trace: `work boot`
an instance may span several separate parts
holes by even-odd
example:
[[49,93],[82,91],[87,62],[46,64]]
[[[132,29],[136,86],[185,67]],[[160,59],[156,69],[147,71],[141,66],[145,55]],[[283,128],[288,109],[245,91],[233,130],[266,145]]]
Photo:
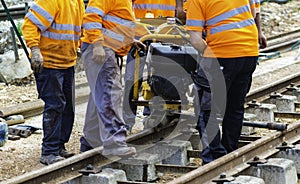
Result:
[[75,153],[71,152],[69,152],[65,149],[60,149],[59,152],[59,156],[66,158],[67,158],[71,157],[75,155]]
[[49,165],[57,162],[60,161],[64,160],[66,158],[60,157],[62,156],[58,156],[51,154],[49,155],[42,155],[40,158],[40,163],[44,164],[45,165]]
[[80,139],[80,153],[82,153],[90,150],[94,148],[86,141],[86,139],[82,136]]
[[135,156],[136,154],[136,149],[133,147],[129,147],[125,146],[127,147],[113,147],[109,148],[105,147],[104,148],[102,152],[102,155],[105,156],[113,156],[126,157]]

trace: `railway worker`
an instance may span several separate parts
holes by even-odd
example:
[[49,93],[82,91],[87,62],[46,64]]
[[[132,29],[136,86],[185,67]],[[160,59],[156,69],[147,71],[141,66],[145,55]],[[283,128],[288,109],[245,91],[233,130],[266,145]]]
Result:
[[[201,136],[201,140],[203,144],[202,159],[204,165],[238,148],[238,141],[241,131],[244,112],[244,104],[246,95],[251,79],[252,74],[255,70],[258,57],[258,33],[248,0],[238,0],[234,1],[230,0],[219,1],[215,0],[189,0],[187,12],[187,29],[191,37],[191,43],[200,53],[204,53],[198,69],[195,81],[195,85],[198,90],[200,108],[199,117],[197,124],[197,128]],[[218,124],[220,119],[222,122],[222,137],[221,137]],[[207,33],[205,42],[202,38],[202,33],[203,29]]]
[[[181,19],[185,19],[185,14],[183,11],[183,0],[164,0],[160,1],[154,0],[134,0],[134,4],[133,6],[134,10],[135,18],[139,19],[142,18],[152,18],[173,17],[177,17]],[[133,59],[129,53],[126,62],[126,67],[124,79],[124,83],[123,108],[123,117],[126,124],[127,133],[130,133],[135,122],[137,107],[131,100],[133,99],[134,70],[135,70],[134,57]],[[140,61],[140,67],[139,74],[140,72],[139,81],[139,87],[142,82],[142,75],[144,68],[146,62],[144,56]],[[146,33],[137,27],[135,36],[137,40],[138,39],[146,34]],[[145,106],[144,108],[143,115],[147,116],[151,114],[149,107]]]
[[34,72],[39,97],[45,102],[43,116],[43,134],[42,151],[40,161],[43,164],[48,165],[74,155],[66,150],[65,145],[69,140],[71,134],[74,121],[74,65],[76,64],[77,52],[80,42],[81,29],[81,25],[84,12],[84,4],[82,0],[71,1],[71,0],[62,1],[56,0],[51,1],[43,0],[38,0],[31,6],[29,11],[26,15],[22,29],[23,35],[27,45],[31,50],[31,67]]
[[116,59],[116,55],[121,56],[125,56],[128,52],[133,42],[135,29],[134,15],[132,9],[132,1],[117,0],[113,1],[109,0],[90,0],[87,7],[83,20],[84,33],[82,39],[82,60],[85,68],[86,74],[91,92],[88,103],[84,127],[83,131],[84,135],[80,139],[81,144],[80,151],[83,152],[99,146],[104,146],[102,155],[108,156],[112,155],[122,157],[136,154],[135,148],[127,145],[125,140],[126,136],[126,130],[124,121],[122,117],[121,108],[121,100],[122,87],[120,81],[120,71]]

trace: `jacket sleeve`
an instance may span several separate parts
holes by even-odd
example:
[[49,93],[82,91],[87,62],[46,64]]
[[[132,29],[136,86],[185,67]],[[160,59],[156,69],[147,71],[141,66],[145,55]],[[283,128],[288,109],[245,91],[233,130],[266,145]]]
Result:
[[28,47],[38,46],[40,41],[41,33],[47,30],[50,26],[54,20],[55,15],[58,10],[57,1],[55,0],[40,0],[31,6],[29,12],[26,14],[22,28],[22,32],[25,40]]
[[104,39],[103,38],[102,28],[103,18],[105,15],[107,11],[105,4],[106,5],[107,4],[107,0],[100,0],[102,1],[96,0],[90,0],[86,9],[85,12],[83,20],[83,25],[85,38],[89,40],[84,40],[89,43],[93,43],[97,41],[102,41],[102,43]]
[[258,0],[249,0],[249,2],[251,13],[254,19],[256,16],[256,1],[260,1]]
[[187,30],[196,31],[202,32],[204,30],[205,18],[205,9],[203,9],[200,1],[194,0],[189,0],[187,12],[187,16],[186,25]]

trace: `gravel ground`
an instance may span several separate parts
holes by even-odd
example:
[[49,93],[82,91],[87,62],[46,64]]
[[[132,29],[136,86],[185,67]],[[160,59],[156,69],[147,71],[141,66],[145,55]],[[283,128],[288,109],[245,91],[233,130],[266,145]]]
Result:
[[[19,175],[44,166],[39,163],[42,133],[39,131],[29,137],[15,141],[9,141],[2,147],[0,147],[0,181]],[[262,7],[262,27],[264,32],[268,37],[276,35],[280,33],[289,31],[300,27],[300,1],[295,0],[287,4],[281,6],[275,3],[264,3]],[[254,74],[252,88],[250,89],[254,89],[262,85],[270,83],[276,79],[280,79],[292,73],[298,73],[300,65],[299,60],[294,62],[293,58],[296,52],[290,52],[277,59],[261,62]],[[37,99],[37,93],[34,80],[27,80],[21,85],[5,85],[4,83],[0,83],[0,108],[28,101],[32,101]],[[66,145],[69,150],[79,154],[79,138],[82,133],[82,127],[84,119],[86,104],[87,103],[76,106],[76,115],[74,127],[70,142]],[[41,127],[42,116],[37,116],[37,117],[26,119],[25,123]],[[76,85],[86,81],[84,73],[79,70],[78,68],[76,76]],[[137,119],[137,123],[133,130],[136,132],[142,129],[142,125],[141,121],[144,117],[139,112]]]

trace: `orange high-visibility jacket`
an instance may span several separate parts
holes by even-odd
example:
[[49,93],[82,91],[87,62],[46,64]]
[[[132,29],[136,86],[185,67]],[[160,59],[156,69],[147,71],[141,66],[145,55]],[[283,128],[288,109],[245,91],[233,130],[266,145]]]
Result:
[[249,0],[225,0],[221,1],[217,0],[189,0],[187,13],[186,30],[198,31],[200,32],[205,31],[207,34],[206,40],[208,47],[204,52],[204,57],[229,58],[251,56],[258,56],[258,33],[253,16],[251,12]]
[[188,5],[188,0],[184,0],[183,5],[183,9],[186,13]]
[[136,25],[134,21],[134,16],[132,8],[132,0],[89,0],[83,20],[83,24],[84,32],[83,36],[81,40],[86,43],[92,44],[96,41],[101,41],[104,46],[111,48],[119,55],[122,56],[126,55],[130,49],[131,45],[133,41],[135,30]]
[[26,15],[22,28],[22,32],[25,40],[28,47],[38,46],[40,49],[44,59],[44,68],[64,69],[76,65],[77,49],[80,43],[81,27],[84,10],[84,4],[82,0],[40,0],[31,6],[29,11]]
[[165,17],[169,16],[173,17],[175,16],[176,4],[176,0],[135,0],[134,3],[134,9],[135,17],[138,18],[145,18],[147,12],[148,13],[152,13],[155,19],[156,18],[161,17]]

